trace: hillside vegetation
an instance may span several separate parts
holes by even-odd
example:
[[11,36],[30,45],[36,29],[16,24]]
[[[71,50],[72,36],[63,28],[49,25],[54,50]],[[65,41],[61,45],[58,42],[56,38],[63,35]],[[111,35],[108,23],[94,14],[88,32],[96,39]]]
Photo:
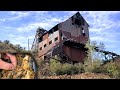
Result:
[[[112,61],[105,64],[103,62],[102,57],[103,59],[102,53],[96,53],[94,49],[95,45],[96,47],[96,42],[94,42],[93,45],[91,45],[88,43],[86,43],[86,47],[89,48],[88,53],[87,51],[88,55],[85,59],[84,62],[85,63],[77,63],[73,65],[74,64],[65,63],[61,63],[56,59],[52,59],[48,62],[47,62],[44,60],[37,60],[38,66],[38,78],[41,79],[119,79],[120,77],[120,66],[119,66],[114,62]],[[104,49],[104,44],[100,43],[98,46],[100,47],[98,48]]]
[[[3,41],[5,42],[0,42],[0,49],[4,51],[9,49],[10,53],[12,50],[12,52],[16,50],[19,52],[30,53],[35,57],[38,66],[37,77],[39,79],[120,79],[120,68],[119,64],[116,64],[116,63],[112,61],[105,64],[103,62],[104,55],[100,52],[96,52],[93,48],[97,46],[99,49],[104,50],[105,48],[105,47],[103,43],[100,43],[98,46],[96,42],[94,42],[90,45],[87,41],[86,46],[87,49],[88,47],[87,56],[86,58],[85,58],[83,63],[77,63],[73,65],[74,64],[64,63],[60,63],[57,58],[57,57],[51,59],[47,61],[45,60],[41,60],[37,58],[37,53],[36,51],[30,52],[26,50],[19,45],[15,45],[11,44],[8,40]],[[5,47],[6,45],[11,46],[9,47]],[[11,48],[12,47],[14,48]]]

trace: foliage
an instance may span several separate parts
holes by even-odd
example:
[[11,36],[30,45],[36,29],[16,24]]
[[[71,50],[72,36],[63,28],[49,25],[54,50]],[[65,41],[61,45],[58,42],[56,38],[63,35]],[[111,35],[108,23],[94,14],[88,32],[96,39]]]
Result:
[[85,72],[96,73],[100,73],[101,71],[101,69],[102,61],[98,60],[92,60],[94,61],[88,60],[87,59],[84,63],[83,67]]
[[88,41],[85,46],[87,48],[88,48],[87,54],[87,58],[85,59],[92,60],[97,60],[95,59],[99,60],[103,60],[105,56],[104,55],[102,52],[98,52],[94,49],[96,48],[100,50],[105,50],[105,46],[101,41],[98,45],[96,41],[92,41],[91,43]]
[[111,62],[107,63],[104,67],[104,71],[105,71],[110,74],[113,78],[120,78],[120,67],[114,62]]
[[56,60],[52,59],[51,61],[50,59],[50,71],[54,74],[58,75],[62,73],[62,64]]
[[23,49],[20,44],[16,44],[15,47],[15,48],[19,50],[23,50]]
[[89,42],[90,41],[87,42],[85,47],[88,48],[87,55],[87,57],[85,58],[83,67],[85,72],[90,72],[95,73],[102,72],[101,64],[102,65],[103,64],[101,56],[102,57],[104,57],[102,53],[101,52],[97,52],[95,49],[97,46],[99,49],[101,49],[99,48],[104,49],[104,47],[105,47],[103,43],[99,43],[101,44],[97,45],[97,42],[93,41],[92,43],[91,41],[91,45]]
[[6,44],[9,44],[11,42],[8,40],[4,40],[5,45]]
[[82,64],[76,64],[74,65],[66,63],[62,64],[56,60],[52,59],[50,63],[50,68],[51,72],[52,72],[57,75],[64,75],[65,74],[70,75],[80,73],[82,72]]

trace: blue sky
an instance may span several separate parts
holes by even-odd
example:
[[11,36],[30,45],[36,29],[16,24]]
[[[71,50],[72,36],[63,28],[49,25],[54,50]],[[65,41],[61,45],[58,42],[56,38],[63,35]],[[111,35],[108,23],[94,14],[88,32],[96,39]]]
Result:
[[[15,44],[19,44],[27,49],[28,44],[27,46],[28,37],[30,40],[30,48],[33,41],[35,34],[36,30],[39,26],[47,30],[48,30],[58,23],[59,23],[67,19],[77,12],[78,11],[0,11],[0,40],[5,41],[3,40],[8,40],[12,43]],[[93,41],[102,42],[105,44],[106,50],[120,54],[120,47],[119,49],[120,42],[119,38],[120,34],[120,11],[79,11],[88,23],[90,25],[89,29],[90,33],[90,40]]]

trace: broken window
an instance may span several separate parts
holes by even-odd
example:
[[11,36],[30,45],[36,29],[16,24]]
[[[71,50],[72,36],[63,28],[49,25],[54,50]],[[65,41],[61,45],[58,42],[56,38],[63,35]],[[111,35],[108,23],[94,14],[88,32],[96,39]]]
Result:
[[82,31],[82,35],[85,36],[85,31],[83,27],[81,27]]
[[45,59],[48,57],[44,56],[44,60]]
[[42,47],[40,47],[40,50],[42,50]]
[[83,29],[82,32],[83,36],[85,36],[85,31]]
[[79,26],[81,25],[81,21],[79,19],[75,19],[74,23]]
[[46,45],[46,43],[44,46],[45,49]]
[[81,20],[77,18],[72,18],[72,25],[77,25],[79,28],[81,25]]
[[80,26],[85,24],[85,21],[83,17],[78,14],[76,14],[76,18],[72,17],[71,16],[72,24],[73,25],[77,25],[79,28]]
[[85,36],[85,33],[83,33],[83,36]]
[[52,44],[52,39],[49,43],[49,45]]
[[56,37],[55,40],[56,42],[58,39],[58,37]]

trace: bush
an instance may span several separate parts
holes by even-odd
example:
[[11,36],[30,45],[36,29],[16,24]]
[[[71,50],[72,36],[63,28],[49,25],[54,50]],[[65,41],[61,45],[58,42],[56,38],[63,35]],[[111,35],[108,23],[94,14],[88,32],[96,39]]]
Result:
[[82,64],[76,64],[74,65],[66,63],[67,64],[63,64],[62,69],[63,73],[68,75],[77,74],[82,72]]
[[66,63],[62,65],[62,70],[63,74],[65,74],[70,75],[72,70],[71,69],[72,67],[73,66],[67,63]]
[[74,65],[78,70],[78,73],[80,73],[84,72],[83,64],[82,63],[78,63]]
[[56,60],[52,59],[51,61],[50,59],[50,70],[52,73],[57,75],[62,74],[62,64]]
[[120,78],[120,67],[116,64],[114,63],[116,62],[109,62],[111,63],[107,63],[104,67],[105,71],[110,74],[113,78]]
[[84,68],[84,72],[96,73],[100,73],[101,71],[101,67],[102,61],[98,60],[92,60],[94,61],[90,60],[86,60],[84,63],[83,68]]
[[53,74],[60,75],[64,75],[65,74],[70,75],[80,73],[82,72],[82,64],[76,64],[74,65],[66,63],[62,64],[56,60],[53,60],[53,58],[50,62],[50,70]]
[[80,71],[78,66],[76,65],[72,65],[71,68],[71,74],[78,74],[79,72]]
[[71,64],[65,63],[64,65],[63,63],[62,69],[63,73],[69,75],[73,74],[77,74],[79,72],[79,68],[76,66]]

